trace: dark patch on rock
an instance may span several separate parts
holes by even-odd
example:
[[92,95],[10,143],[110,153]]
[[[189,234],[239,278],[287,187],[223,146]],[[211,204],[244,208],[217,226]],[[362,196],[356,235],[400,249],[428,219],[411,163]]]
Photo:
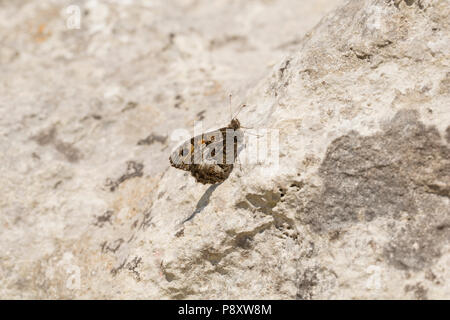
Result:
[[297,288],[296,299],[304,300],[308,300],[313,299],[319,294],[324,291],[324,287],[329,289],[336,286],[336,280],[338,277],[334,270],[318,265],[314,266],[310,266],[303,269],[297,271],[297,275],[296,284]]
[[363,60],[370,61],[372,57],[372,55],[371,53],[366,51],[366,50],[362,48],[358,48],[350,47],[350,51],[352,51],[358,59]]
[[64,155],[69,162],[78,162],[81,158],[81,154],[79,150],[71,145],[71,144],[60,141],[55,141],[54,145],[57,151]]
[[44,131],[35,136],[31,138],[36,141],[40,146],[53,145],[58,152],[64,155],[69,162],[76,162],[80,160],[82,156],[80,151],[69,143],[64,142],[56,138],[56,128],[52,127],[51,129]]
[[288,69],[290,62],[290,60],[288,59],[286,60],[285,60],[283,64],[279,69],[279,79],[282,79],[286,70]]
[[116,276],[119,272],[120,271],[124,268],[126,263],[126,258],[118,267],[110,269],[112,270],[110,271],[113,276]]
[[237,43],[241,45],[242,46],[246,44],[248,39],[244,36],[240,35],[227,35],[222,38],[218,39],[212,39],[209,44],[210,51],[211,50],[215,50],[223,47],[231,43]]
[[104,241],[101,245],[101,252],[104,253],[110,252],[115,253],[125,241],[121,238],[120,238],[116,240],[111,244],[110,244],[106,241]]
[[205,110],[203,110],[197,113],[198,120],[200,120],[200,121],[204,119],[204,116]]
[[298,280],[296,298],[302,300],[310,299],[313,297],[312,294],[312,289],[318,284],[317,269],[318,268],[308,268],[301,273]]
[[369,222],[380,217],[391,218],[395,222],[401,217],[406,217],[408,221],[407,227],[397,231],[394,222],[392,232],[396,234],[393,240],[386,246],[385,255],[388,261],[400,268],[421,269],[440,254],[439,248],[450,239],[450,229],[442,227],[439,233],[437,226],[447,225],[450,218],[450,210],[445,208],[438,197],[450,197],[450,149],[442,143],[436,127],[427,127],[419,121],[417,111],[401,110],[381,132],[371,136],[362,136],[353,131],[333,141],[329,147],[319,170],[320,175],[323,179],[323,185],[318,195],[307,204],[301,220],[311,226],[318,233],[340,231],[351,225],[361,222]]
[[125,107],[121,110],[121,112],[125,112],[136,108],[138,105],[138,103],[131,101],[127,103]]
[[56,136],[56,128],[53,127],[53,128],[43,131],[36,136],[35,135],[32,139],[36,141],[40,146],[44,146],[49,144],[53,142]]
[[141,277],[140,273],[136,270],[142,263],[142,257],[138,257],[136,256],[131,261],[127,263],[126,268],[133,273],[134,276],[137,282],[141,281]]
[[183,97],[182,96],[178,94],[178,95],[175,96],[175,103],[174,107],[178,109],[179,109],[181,105],[184,101]]
[[427,296],[428,290],[421,285],[421,283],[418,283],[414,285],[406,285],[404,288],[405,293],[412,292],[413,292],[416,299],[421,300],[427,300],[428,298]]
[[127,164],[127,169],[126,173],[121,176],[120,178],[115,181],[111,180],[112,179],[107,179],[106,186],[109,187],[111,192],[115,191],[120,184],[129,179],[136,177],[141,177],[143,176],[143,172],[144,164],[133,161],[128,161]]
[[97,114],[90,114],[86,116],[81,119],[81,121],[84,121],[93,118],[91,119],[97,120],[101,120],[103,117],[101,115]]
[[105,226],[103,225],[109,222],[110,224],[111,222],[111,218],[114,212],[111,210],[107,210],[104,214],[96,217],[96,221],[94,223],[95,226],[101,227]]
[[407,270],[420,270],[430,265],[433,260],[439,258],[442,254],[440,250],[442,246],[450,240],[450,233],[448,229],[443,232],[437,232],[437,229],[431,225],[431,222],[425,220],[433,220],[437,217],[424,217],[415,222],[411,222],[408,226],[397,231],[393,237],[393,240],[386,244],[383,254],[388,262],[398,269]]
[[139,227],[139,231],[141,229],[146,229],[151,225],[152,221],[151,211],[146,211],[144,214],[144,216],[141,223]]
[[235,245],[244,249],[249,249],[251,248],[252,236],[250,235],[244,234],[242,235],[237,235],[235,239]]
[[179,237],[183,237],[184,235],[184,228],[181,229],[175,233],[175,236],[179,238]]
[[245,201],[242,201],[237,204],[236,207],[252,211],[255,210],[267,214],[271,214],[273,209],[281,199],[281,194],[270,191],[266,191],[261,194],[250,194],[246,195]]
[[167,136],[162,136],[155,134],[151,133],[147,138],[139,140],[137,144],[138,145],[150,145],[156,142],[163,144],[166,142],[167,138]]
[[422,0],[388,0],[388,3],[393,3],[396,8],[400,9],[401,7],[401,3],[403,2],[409,7],[416,3],[419,8],[422,9],[423,9],[423,7]]

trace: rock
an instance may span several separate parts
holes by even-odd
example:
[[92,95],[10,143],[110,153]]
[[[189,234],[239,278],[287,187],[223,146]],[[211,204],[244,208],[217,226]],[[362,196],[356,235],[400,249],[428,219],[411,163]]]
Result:
[[[400,1],[378,0],[351,1],[328,14],[308,33],[301,15],[309,16],[309,29],[325,11],[325,3],[305,8],[288,0],[235,5],[177,2],[171,7],[154,5],[149,12],[123,4],[123,10],[90,1],[81,30],[68,30],[60,25],[59,8],[47,2],[23,4],[22,16],[10,18],[2,37],[8,49],[0,57],[7,62],[0,79],[2,187],[1,215],[0,297],[17,298],[320,299],[445,299],[449,297],[450,229],[450,29],[448,23],[450,5],[444,0]],[[238,116],[249,140],[228,180],[211,186],[198,184],[188,173],[169,167],[168,156],[183,135],[181,128],[190,128],[196,119],[204,118],[204,129],[229,123],[226,95],[230,91],[234,93],[233,107],[245,103]],[[271,161],[259,161],[252,148],[252,132],[268,138],[271,150],[280,154]],[[13,29],[31,15],[35,40]],[[5,18],[15,5],[2,4]],[[177,13],[184,12],[187,17],[180,21]],[[266,65],[279,60],[270,70]],[[286,13],[286,4],[294,6]]]

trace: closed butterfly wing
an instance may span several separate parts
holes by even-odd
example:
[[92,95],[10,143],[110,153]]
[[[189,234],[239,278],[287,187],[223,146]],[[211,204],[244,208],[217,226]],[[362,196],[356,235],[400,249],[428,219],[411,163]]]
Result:
[[191,172],[192,176],[199,182],[205,184],[211,184],[223,182],[227,178],[233,169],[234,164],[239,148],[238,146],[242,140],[243,135],[241,130],[239,130],[239,121],[233,120],[229,126],[194,137],[184,143],[175,150],[171,155],[169,159],[172,166],[176,168]]

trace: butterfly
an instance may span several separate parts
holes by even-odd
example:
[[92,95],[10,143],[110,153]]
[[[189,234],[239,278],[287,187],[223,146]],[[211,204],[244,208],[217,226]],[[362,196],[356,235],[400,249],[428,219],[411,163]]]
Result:
[[170,164],[175,168],[190,172],[197,182],[204,184],[213,184],[220,183],[227,179],[233,169],[235,160],[242,146],[243,134],[239,120],[235,116],[227,126],[221,128],[216,130],[200,134],[186,141],[174,150],[169,158]]

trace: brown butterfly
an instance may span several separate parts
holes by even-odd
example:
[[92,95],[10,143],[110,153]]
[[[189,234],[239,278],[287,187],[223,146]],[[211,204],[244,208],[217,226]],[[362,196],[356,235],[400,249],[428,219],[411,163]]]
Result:
[[[226,127],[198,135],[186,141],[175,150],[168,159],[173,167],[183,170],[189,171],[196,181],[205,184],[213,184],[220,183],[227,179],[233,169],[236,158],[243,146],[243,134],[240,123],[237,117],[238,113],[247,105],[243,104],[237,113]],[[232,95],[230,95],[229,106],[231,115],[231,99]]]
[[170,156],[169,161],[173,167],[190,172],[197,182],[204,184],[211,184],[220,183],[227,179],[233,169],[235,161],[243,139],[243,134],[239,120],[234,117],[227,126],[219,129],[198,135],[188,140],[178,147]]

